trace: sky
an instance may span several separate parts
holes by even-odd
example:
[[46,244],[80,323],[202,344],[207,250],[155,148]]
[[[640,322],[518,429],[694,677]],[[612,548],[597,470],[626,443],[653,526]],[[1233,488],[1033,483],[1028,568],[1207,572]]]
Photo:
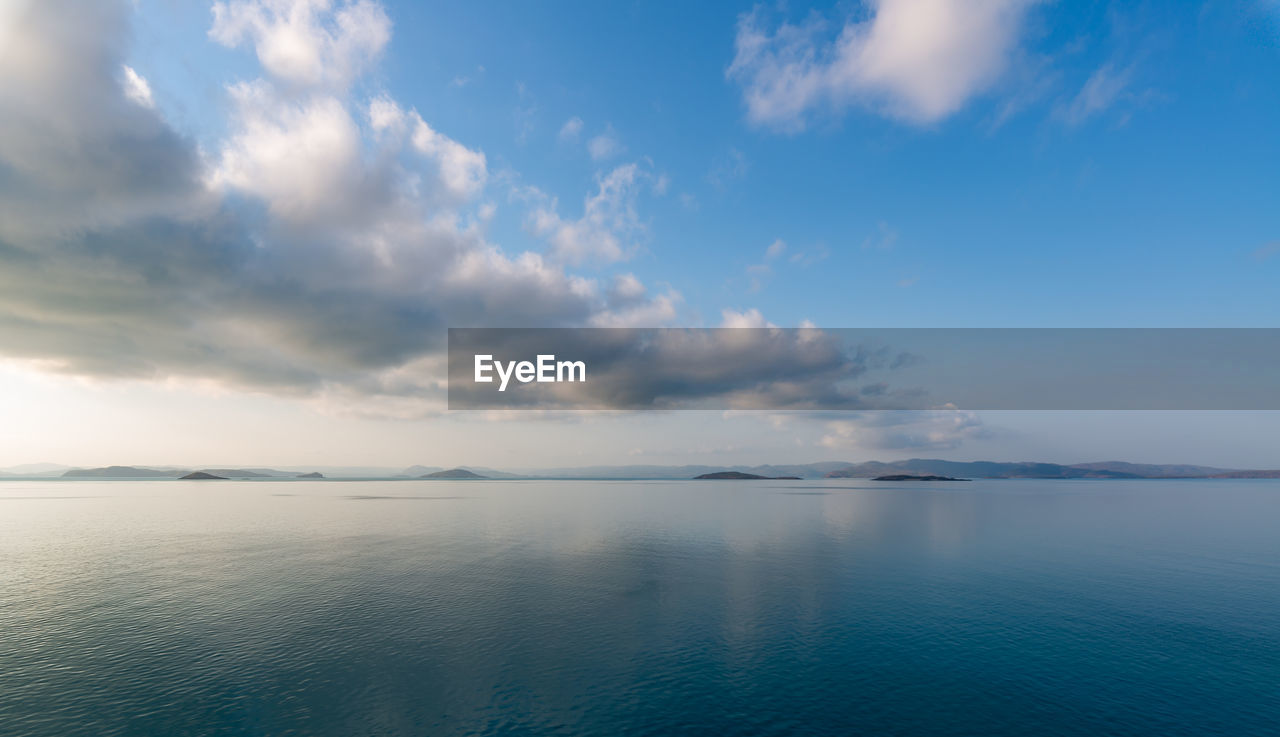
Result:
[[447,327],[531,326],[1108,327],[1277,327],[1280,266],[1280,7],[1269,0],[1187,3],[876,0],[830,4],[376,2],[372,0],[68,1],[0,0],[0,418],[0,466],[49,461],[70,464],[562,465],[851,461],[919,456],[1074,462],[1109,459],[1280,468],[1277,412],[1167,412],[563,413],[447,412],[442,398]]

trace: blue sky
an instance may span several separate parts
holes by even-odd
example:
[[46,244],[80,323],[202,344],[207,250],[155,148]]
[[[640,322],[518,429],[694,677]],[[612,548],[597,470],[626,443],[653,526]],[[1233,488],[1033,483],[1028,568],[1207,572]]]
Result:
[[[250,416],[293,432],[321,415],[332,433],[369,433],[354,462],[425,462],[407,441],[382,452],[395,433],[458,438],[451,453],[478,464],[485,422],[441,417],[432,338],[451,324],[581,324],[899,326],[1276,326],[1280,249],[1280,7],[1260,0],[1204,4],[918,0],[780,6],[743,3],[442,3],[245,0],[217,3],[139,0],[82,12],[20,1],[0,21],[10,35],[9,115],[0,117],[0,180],[16,209],[0,244],[35,259],[7,261],[12,284],[61,283],[78,301],[53,288],[12,290],[0,346],[12,394],[39,386],[45,413],[60,402],[100,403],[103,416],[165,417],[161,406],[202,407],[214,396],[246,407],[214,424],[220,429]],[[927,419],[918,444],[892,448],[875,429],[806,428],[785,460],[937,453],[996,456],[1040,447],[1050,422],[1004,418],[1029,430],[935,435]],[[668,433],[735,435],[733,457],[776,445],[779,423],[718,420],[601,420],[609,429],[555,431],[598,435],[596,460],[617,461]],[[105,165],[96,145],[143,171],[175,176],[171,199]],[[148,281],[154,273],[189,278],[187,293],[173,295]],[[229,462],[253,446],[202,435]],[[14,464],[59,452],[56,442],[29,442]],[[679,461],[680,442],[649,460]],[[105,274],[136,286],[125,298]],[[112,182],[90,192],[67,181]],[[1094,441],[1075,429],[1080,454]],[[1260,443],[1249,462],[1268,462]]]
[[[1031,4],[1004,76],[941,119],[908,123],[860,106],[813,110],[803,131],[779,130],[746,119],[741,84],[725,76],[733,60],[738,23],[749,4],[387,3],[394,31],[378,70],[362,83],[417,108],[434,127],[487,154],[493,170],[506,171],[576,207],[599,172],[635,160],[669,181],[665,195],[641,194],[637,205],[644,228],[633,257],[615,266],[650,282],[669,282],[682,294],[692,317],[714,322],[722,308],[758,308],[779,325],[810,319],[823,325],[1271,325],[1276,302],[1268,287],[1280,262],[1253,256],[1280,235],[1280,166],[1279,25],[1264,3],[1185,4],[1093,3]],[[142,2],[136,62],[167,108],[186,112],[197,136],[220,135],[222,85],[255,72],[248,54],[209,43],[207,7]],[[868,10],[855,3],[760,11],[774,25],[822,17],[819,45]],[[500,207],[491,235],[508,248],[538,248],[515,209]],[[1071,109],[1096,74],[1115,76],[1117,87],[1088,108]],[[747,272],[779,238],[788,249],[756,283]],[[601,134],[616,140],[619,153],[593,161],[585,144]],[[577,117],[583,126],[572,141],[559,136],[564,124]]]

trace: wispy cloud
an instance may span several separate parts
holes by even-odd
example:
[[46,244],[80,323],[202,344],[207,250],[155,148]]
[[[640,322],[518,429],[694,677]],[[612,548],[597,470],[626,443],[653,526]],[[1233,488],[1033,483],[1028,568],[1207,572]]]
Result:
[[830,253],[829,249],[821,243],[805,250],[792,250],[788,262],[802,266],[811,266],[825,260],[829,257]]
[[1106,63],[1097,69],[1088,79],[1077,93],[1059,112],[1060,117],[1069,125],[1078,125],[1112,108],[1128,96],[1133,74],[1133,66],[1118,70],[1113,63]]
[[876,233],[864,239],[862,246],[863,249],[877,250],[891,250],[896,247],[899,236],[898,232],[886,222],[880,220],[877,224]]
[[474,74],[458,75],[451,80],[450,85],[455,88],[460,88],[465,87],[471,84],[481,77],[486,71],[484,65],[477,66]]
[[717,160],[707,175],[707,181],[718,189],[725,189],[732,181],[742,179],[747,175],[750,165],[745,153],[739,149],[730,147],[724,155]]
[[772,263],[783,256],[787,252],[788,246],[782,239],[777,239],[766,248],[762,262],[750,265],[746,269],[746,274],[749,280],[749,291],[753,293],[761,291],[767,278],[772,275],[773,271]]
[[537,127],[538,106],[533,94],[529,90],[526,84],[521,82],[516,85],[517,100],[513,113],[513,119],[515,126],[517,143],[522,144],[526,143]]
[[620,155],[625,149],[611,125],[605,131],[591,138],[587,144],[587,150],[592,159],[596,161],[603,161]]
[[550,255],[557,261],[570,264],[605,263],[626,260],[632,256],[646,230],[637,211],[637,200],[643,182],[652,178],[651,173],[636,163],[629,163],[596,176],[596,191],[584,198],[582,214],[579,218],[568,218],[560,214],[557,200],[534,188],[519,189],[516,196],[534,205],[526,221],[528,229],[535,235],[546,240],[551,246]]
[[584,122],[580,117],[574,116],[565,121],[559,132],[558,137],[561,141],[568,142],[576,141],[582,132],[584,126]]

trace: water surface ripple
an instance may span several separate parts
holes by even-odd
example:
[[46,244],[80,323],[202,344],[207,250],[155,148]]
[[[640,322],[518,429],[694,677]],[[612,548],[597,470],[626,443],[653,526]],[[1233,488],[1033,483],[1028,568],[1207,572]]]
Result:
[[0,735],[146,735],[1027,735],[1276,735],[1280,716],[1280,481],[978,481],[963,485],[879,484],[832,482],[241,482],[1,482],[0,503]]

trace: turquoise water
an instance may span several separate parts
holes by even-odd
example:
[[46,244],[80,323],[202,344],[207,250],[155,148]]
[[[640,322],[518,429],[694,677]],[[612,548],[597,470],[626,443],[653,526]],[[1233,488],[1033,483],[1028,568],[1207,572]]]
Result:
[[0,735],[59,735],[1276,735],[1280,725],[1280,481],[994,481],[933,485],[836,480],[825,482],[0,482]]

